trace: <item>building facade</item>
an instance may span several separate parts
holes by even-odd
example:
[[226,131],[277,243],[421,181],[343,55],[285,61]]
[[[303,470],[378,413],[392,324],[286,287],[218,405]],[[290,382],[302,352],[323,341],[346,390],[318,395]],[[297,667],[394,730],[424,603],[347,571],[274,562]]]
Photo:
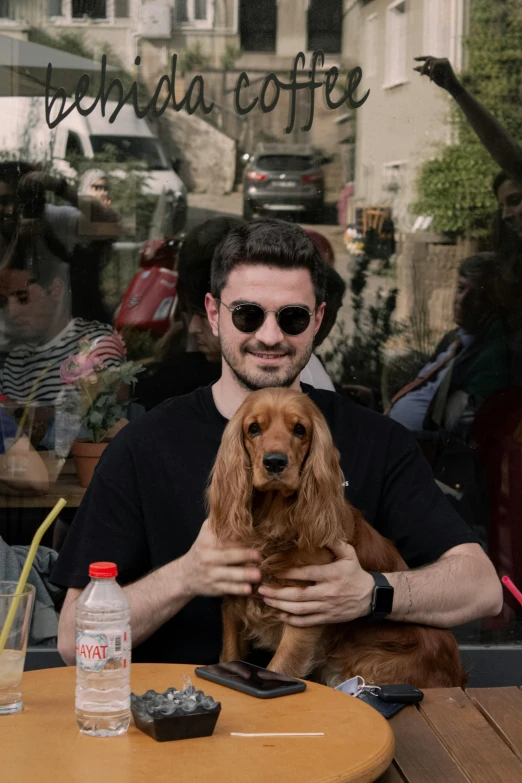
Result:
[[449,58],[457,72],[462,66],[464,33],[466,29],[468,8],[467,0],[361,0],[351,4],[347,11],[344,50],[355,52],[363,68],[365,89],[370,89],[370,99],[355,112],[356,132],[355,194],[352,204],[352,219],[356,207],[390,207],[397,229],[407,231],[414,227],[418,217],[410,211],[415,197],[415,183],[419,165],[437,153],[438,145],[450,142],[448,119],[449,103],[446,93],[415,72],[415,57],[429,55]]

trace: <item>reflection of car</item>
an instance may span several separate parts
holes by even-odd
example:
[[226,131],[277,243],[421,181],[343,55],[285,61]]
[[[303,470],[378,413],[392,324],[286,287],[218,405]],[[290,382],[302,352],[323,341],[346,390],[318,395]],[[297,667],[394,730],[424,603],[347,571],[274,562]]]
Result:
[[324,205],[324,182],[322,166],[331,161],[310,145],[286,144],[259,144],[245,169],[243,179],[243,215],[248,220],[258,211],[295,211],[300,212],[321,210]]
[[[72,179],[77,174],[66,159],[89,159],[96,155],[93,166],[99,166],[104,151],[110,153],[110,160],[117,163],[133,159],[144,164],[143,193],[156,197],[165,194],[171,224],[166,228],[166,235],[172,235],[185,227],[187,208],[187,193],[185,185],[175,171],[176,163],[169,161],[160,141],[146,120],[137,118],[131,105],[123,105],[112,124],[109,120],[117,104],[107,100],[104,118],[99,105],[89,116],[84,117],[75,109],[69,114],[52,130],[46,125],[44,97],[0,97],[0,109],[2,120],[0,128],[0,149],[10,157],[50,163],[53,169]],[[55,116],[51,110],[51,120]]]

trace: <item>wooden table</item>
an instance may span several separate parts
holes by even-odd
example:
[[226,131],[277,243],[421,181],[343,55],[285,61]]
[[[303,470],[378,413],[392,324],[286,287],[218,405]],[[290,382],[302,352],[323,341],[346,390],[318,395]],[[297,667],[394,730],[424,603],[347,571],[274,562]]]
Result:
[[59,472],[52,459],[42,452],[49,472],[50,484],[49,492],[43,495],[28,495],[16,496],[0,495],[0,508],[52,508],[61,497],[67,499],[67,508],[77,508],[80,504],[86,491],[80,484],[76,473],[73,458],[67,459]]
[[[159,691],[171,686],[182,687],[182,674],[191,676],[193,683],[222,703],[222,710],[213,737],[159,744],[132,726],[125,736],[107,739],[87,737],[78,732],[74,712],[75,669],[71,668],[49,669],[24,673],[23,681],[24,711],[20,714],[0,717],[0,742],[3,749],[0,767],[0,779],[6,783],[79,783],[105,780],[114,783],[273,783],[343,783],[347,781],[374,781],[390,764],[393,754],[393,735],[388,722],[370,707],[346,695],[316,684],[308,684],[306,692],[270,700],[260,700],[197,678],[192,665],[133,664],[132,669],[132,689],[139,694],[152,687]],[[231,732],[286,732],[325,732],[323,737],[242,738],[229,736]]]
[[522,779],[522,691],[515,687],[471,689],[465,692],[458,688],[426,690],[424,699],[418,707],[412,706],[405,708],[389,721],[395,735],[395,755],[393,765],[380,779],[380,783],[458,783],[520,783]]

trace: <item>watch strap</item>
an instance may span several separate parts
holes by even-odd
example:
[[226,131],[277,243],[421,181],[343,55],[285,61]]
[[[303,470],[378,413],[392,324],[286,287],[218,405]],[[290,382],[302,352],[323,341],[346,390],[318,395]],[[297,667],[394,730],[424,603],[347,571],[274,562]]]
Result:
[[393,593],[393,588],[385,576],[379,572],[367,571],[374,579],[375,585],[372,597],[371,612],[368,618],[375,621],[382,621],[388,616],[389,612],[380,611],[376,606],[376,592],[378,588],[389,588]]

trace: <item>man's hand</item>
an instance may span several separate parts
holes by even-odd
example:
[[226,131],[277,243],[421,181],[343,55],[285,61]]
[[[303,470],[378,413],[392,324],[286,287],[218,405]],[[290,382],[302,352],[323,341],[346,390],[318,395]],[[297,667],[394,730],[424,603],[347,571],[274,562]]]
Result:
[[338,559],[331,564],[294,568],[278,575],[286,579],[312,581],[316,583],[312,586],[275,588],[263,585],[258,590],[267,604],[281,610],[281,619],[289,625],[304,627],[321,624],[347,622],[369,614],[372,593],[375,583],[373,577],[361,568],[354,547],[345,543],[340,543],[331,549]]
[[[198,596],[247,595],[252,592],[252,585],[262,580],[259,568],[255,566],[260,560],[260,555],[256,551],[244,548],[239,543],[219,541],[210,530],[208,520],[205,520],[198,536],[188,553],[178,561],[184,588],[191,598]],[[254,565],[245,565],[252,562]]]
[[413,69],[422,75],[426,75],[440,87],[446,90],[453,96],[464,89],[455,74],[448,59],[444,58],[437,58],[430,56],[423,56],[414,58],[418,62],[422,62],[423,64]]

